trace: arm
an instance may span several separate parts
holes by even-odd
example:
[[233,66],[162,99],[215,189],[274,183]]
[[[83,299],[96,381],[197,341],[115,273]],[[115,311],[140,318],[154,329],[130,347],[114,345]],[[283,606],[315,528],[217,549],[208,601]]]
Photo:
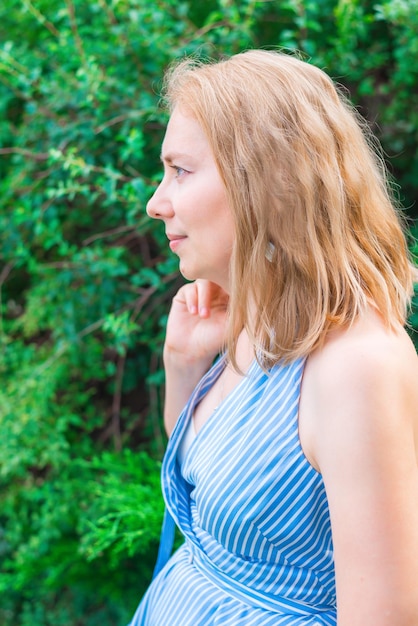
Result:
[[225,334],[228,300],[228,296],[220,287],[207,281],[200,280],[183,286],[174,297],[167,324],[166,336],[163,355],[166,380],[164,422],[168,435],[172,431],[179,415],[187,402],[194,388],[200,379],[210,367],[214,359],[223,347]]
[[315,460],[324,478],[329,504],[335,554],[338,626],[416,626],[418,622],[418,474],[416,444],[418,415],[418,359],[406,336],[378,332],[369,338],[350,341],[349,330],[346,339],[336,341],[319,355],[313,374],[316,391],[313,396],[315,407],[315,433],[312,448]]

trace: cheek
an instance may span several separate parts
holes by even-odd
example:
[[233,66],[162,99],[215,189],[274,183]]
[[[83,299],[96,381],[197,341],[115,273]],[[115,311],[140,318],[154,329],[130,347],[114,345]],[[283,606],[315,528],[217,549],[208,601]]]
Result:
[[220,227],[222,230],[220,234],[224,240],[232,241],[235,240],[236,229],[235,228],[235,222],[234,217],[224,197],[222,207],[220,211],[220,217],[219,221],[220,223]]

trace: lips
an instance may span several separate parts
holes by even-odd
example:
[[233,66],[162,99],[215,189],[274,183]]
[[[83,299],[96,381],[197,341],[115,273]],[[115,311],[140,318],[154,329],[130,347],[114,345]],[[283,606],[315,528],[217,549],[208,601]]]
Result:
[[182,235],[178,235],[167,233],[167,239],[168,237],[169,241],[173,241],[186,238]]
[[169,241],[169,245],[170,249],[174,252],[176,252],[182,241],[186,240],[186,236],[167,233],[167,237]]

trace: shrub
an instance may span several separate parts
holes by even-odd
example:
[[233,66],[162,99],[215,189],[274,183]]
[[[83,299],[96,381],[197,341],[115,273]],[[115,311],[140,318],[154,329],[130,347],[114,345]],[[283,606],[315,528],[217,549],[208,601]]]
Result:
[[[4,0],[0,7],[0,367],[2,384],[0,391],[0,621],[4,626],[125,624],[149,580],[157,544],[162,511],[158,468],[165,444],[160,418],[163,377],[159,358],[169,301],[179,285],[176,260],[167,254],[162,230],[145,216],[145,204],[159,177],[158,154],[167,115],[157,106],[163,68],[183,54],[215,55],[261,46],[297,48],[350,88],[353,98],[380,135],[407,205],[412,207],[416,196],[417,166],[417,0],[383,2],[378,6],[346,0],[284,0],[273,3],[256,0],[194,2],[127,0]],[[418,328],[416,313],[411,319]]]

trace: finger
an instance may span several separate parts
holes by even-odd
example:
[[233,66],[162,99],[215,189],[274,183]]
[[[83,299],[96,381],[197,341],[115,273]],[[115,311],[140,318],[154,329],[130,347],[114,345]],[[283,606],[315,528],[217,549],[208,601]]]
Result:
[[199,317],[206,318],[210,317],[211,310],[214,300],[216,297],[216,293],[219,289],[219,287],[213,283],[209,281],[205,280],[197,280],[195,284],[196,284],[198,295],[198,303]]
[[229,298],[228,294],[226,294],[220,286],[208,280],[198,279],[192,283],[188,283],[180,288],[173,300],[183,306],[185,306],[190,314],[194,315],[198,313],[201,318],[208,318],[215,307],[226,308]]
[[182,296],[186,305],[188,312],[192,315],[196,315],[198,312],[198,292],[197,287],[195,282],[183,286],[180,290],[182,292]]
[[229,298],[229,294],[223,290],[224,289],[217,284],[212,282],[207,282],[207,284],[203,286],[202,297],[200,297],[201,302],[203,307],[209,308],[211,314],[216,309],[226,310],[228,306]]
[[213,304],[214,304],[218,307],[225,309],[228,307],[229,299],[229,294],[226,292],[220,287],[218,287],[218,289],[216,293],[216,298],[213,299]]

